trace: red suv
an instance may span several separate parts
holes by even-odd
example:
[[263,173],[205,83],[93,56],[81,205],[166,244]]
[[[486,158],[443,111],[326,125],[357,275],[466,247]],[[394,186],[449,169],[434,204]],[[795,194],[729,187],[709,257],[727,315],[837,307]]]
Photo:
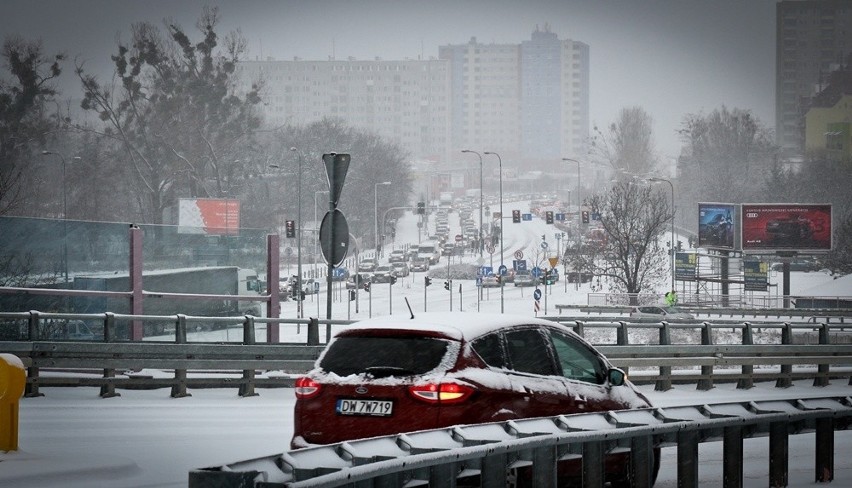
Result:
[[[588,343],[568,328],[552,321],[506,314],[424,313],[414,318],[389,316],[359,322],[336,334],[318,360],[315,369],[296,381],[293,448],[458,425],[587,412],[649,407],[650,403],[626,378],[622,371],[614,367]],[[628,463],[623,458],[607,462],[608,480],[616,482],[626,480]]]

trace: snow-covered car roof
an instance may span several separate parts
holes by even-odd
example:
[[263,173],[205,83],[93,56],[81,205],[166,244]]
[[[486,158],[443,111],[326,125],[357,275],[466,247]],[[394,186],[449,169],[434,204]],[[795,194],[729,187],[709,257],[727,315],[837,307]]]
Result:
[[492,331],[505,327],[515,325],[560,325],[552,321],[526,316],[510,314],[457,312],[432,312],[430,313],[415,313],[413,319],[405,315],[384,316],[368,319],[354,323],[342,331],[338,335],[352,331],[368,329],[384,329],[426,331],[438,332],[447,337],[459,340],[470,340]]

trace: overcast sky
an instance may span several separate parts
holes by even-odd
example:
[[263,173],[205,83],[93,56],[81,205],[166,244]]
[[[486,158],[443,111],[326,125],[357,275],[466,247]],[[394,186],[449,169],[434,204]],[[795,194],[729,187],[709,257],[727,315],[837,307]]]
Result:
[[[675,133],[685,114],[711,111],[722,106],[750,109],[768,127],[774,126],[775,0],[396,0],[267,0],[259,1],[220,1],[221,33],[239,28],[249,43],[250,57],[299,58],[310,60],[354,57],[358,59],[437,57],[439,45],[467,43],[472,36],[482,43],[520,43],[546,24],[561,39],[571,39],[589,44],[591,60],[591,124],[604,125],[614,122],[621,107],[640,106],[654,117],[657,148],[662,156],[677,156],[681,144]],[[18,34],[27,39],[42,39],[48,53],[61,52],[84,61],[92,70],[106,66],[119,38],[128,39],[131,23],[145,20],[159,23],[166,17],[173,19],[194,35],[194,25],[204,5],[216,5],[215,1],[175,0],[4,0],[0,20],[0,35]],[[65,72],[73,72],[69,62]]]

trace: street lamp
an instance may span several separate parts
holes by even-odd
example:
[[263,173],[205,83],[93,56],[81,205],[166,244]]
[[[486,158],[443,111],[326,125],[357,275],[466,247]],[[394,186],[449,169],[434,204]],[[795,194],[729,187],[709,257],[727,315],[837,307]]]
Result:
[[[57,152],[46,150],[42,150],[42,156],[53,155],[61,157],[62,169],[63,206],[63,212],[62,216],[63,220],[63,262],[65,283],[68,283],[68,261],[67,238],[67,202],[66,179],[66,158],[61,154]],[[71,161],[80,161],[81,157],[74,157]]]
[[671,226],[671,244],[670,242],[671,249],[671,290],[675,291],[675,247],[674,242],[675,238],[674,223],[675,215],[674,192],[673,184],[670,180],[662,178],[650,177],[647,181],[654,182],[667,182],[671,188],[672,221]]
[[472,153],[477,155],[479,159],[480,167],[480,195],[479,218],[479,244],[480,258],[484,257],[483,256],[483,236],[483,167],[483,163],[481,154],[475,151],[465,149],[460,152],[465,153]]
[[[581,233],[580,229],[581,225],[581,207],[580,184],[580,161],[570,158],[562,158],[563,161],[573,162],[577,163],[577,224],[576,228],[577,234],[576,242],[577,254],[579,254],[580,240]],[[577,280],[575,285],[575,289],[579,289],[580,275],[580,271],[578,267],[577,272]]]
[[[500,269],[502,270],[504,266],[503,247],[504,242],[503,237],[503,196],[502,159],[498,153],[486,151],[484,154],[497,156],[499,167],[499,193],[500,215],[500,257],[501,265]],[[504,313],[504,281],[501,276],[500,284],[501,294],[501,313]]]
[[376,249],[376,258],[378,258],[379,248],[378,223],[378,200],[377,196],[378,186],[383,185],[390,185],[391,183],[389,180],[384,182],[376,183],[374,186],[374,241]]

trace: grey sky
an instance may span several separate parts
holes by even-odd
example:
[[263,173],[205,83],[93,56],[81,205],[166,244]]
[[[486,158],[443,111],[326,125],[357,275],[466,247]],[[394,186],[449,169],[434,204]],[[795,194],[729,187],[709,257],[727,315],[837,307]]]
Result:
[[298,0],[230,1],[164,0],[5,0],[0,18],[0,35],[17,34],[29,39],[43,39],[48,53],[60,51],[85,61],[92,70],[107,66],[119,35],[127,40],[131,23],[145,20],[159,23],[164,17],[172,18],[194,34],[194,24],[204,5],[218,5],[222,16],[221,33],[239,28],[248,41],[251,57],[321,59],[354,57],[358,59],[437,57],[439,45],[467,43],[474,35],[480,43],[519,43],[530,38],[531,31],[546,24],[561,39],[573,39],[590,45],[591,65],[591,123],[605,126],[615,120],[621,107],[641,106],[654,117],[656,146],[662,156],[676,156],[681,145],[676,134],[684,114],[710,111],[723,105],[751,110],[767,126],[774,124],[775,0],[416,0]]

